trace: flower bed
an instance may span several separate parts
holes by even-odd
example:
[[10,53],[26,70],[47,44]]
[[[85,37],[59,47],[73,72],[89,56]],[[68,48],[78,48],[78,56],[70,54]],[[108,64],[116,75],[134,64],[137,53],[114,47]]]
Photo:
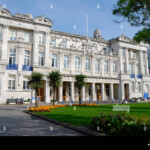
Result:
[[90,125],[92,129],[102,133],[106,133],[112,135],[122,135],[127,136],[127,135],[131,136],[135,135],[139,136],[144,135],[150,135],[150,127],[149,122],[147,125],[143,123],[139,120],[136,120],[128,115],[122,114],[113,115],[112,113],[109,115],[105,115],[107,114],[100,113],[99,117],[94,117],[91,119],[91,123]]
[[60,108],[60,107],[64,107],[67,105],[57,105],[51,106],[53,105],[49,105],[47,106],[40,106],[36,108],[37,107],[31,108],[29,108],[29,111],[36,112],[51,112],[51,109]]

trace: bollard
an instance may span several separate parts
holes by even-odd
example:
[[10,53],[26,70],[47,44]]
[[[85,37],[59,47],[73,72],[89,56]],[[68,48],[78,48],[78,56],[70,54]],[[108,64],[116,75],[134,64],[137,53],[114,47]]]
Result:
[[112,98],[112,103],[114,103],[114,100]]
[[81,105],[82,103],[82,98],[81,100]]
[[106,101],[105,99],[105,103],[106,105]]
[[64,100],[62,100],[62,105],[64,105]]
[[71,102],[73,106],[73,98],[71,101]]
[[89,98],[89,104],[91,104],[91,100]]
[[120,97],[119,99],[119,105],[120,103]]
[[97,100],[97,104],[99,104],[99,100]]

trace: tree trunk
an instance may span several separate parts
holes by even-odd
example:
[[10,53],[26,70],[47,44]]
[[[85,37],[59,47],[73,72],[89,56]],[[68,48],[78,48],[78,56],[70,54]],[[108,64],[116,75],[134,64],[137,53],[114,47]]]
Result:
[[81,104],[81,88],[79,88],[79,104]]
[[38,107],[37,98],[37,88],[35,91],[35,103],[36,109]]
[[55,105],[55,87],[53,87],[53,105]]

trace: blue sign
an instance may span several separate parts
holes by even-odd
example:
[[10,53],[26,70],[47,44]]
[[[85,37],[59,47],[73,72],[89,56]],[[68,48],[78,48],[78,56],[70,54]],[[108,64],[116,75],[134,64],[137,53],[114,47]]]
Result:
[[144,99],[148,99],[148,93],[144,93]]

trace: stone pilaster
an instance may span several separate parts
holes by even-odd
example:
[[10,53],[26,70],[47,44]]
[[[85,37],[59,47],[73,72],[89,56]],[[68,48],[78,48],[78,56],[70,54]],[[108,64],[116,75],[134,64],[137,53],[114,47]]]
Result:
[[63,100],[63,82],[62,84],[59,88],[59,102],[62,102]]
[[139,54],[140,60],[140,74],[143,75],[143,55],[141,49],[140,50]]
[[39,34],[37,30],[34,31],[33,40],[33,64],[34,66],[38,66],[38,51],[39,39],[38,34]]
[[95,72],[95,58],[92,57],[92,61],[91,65],[92,67],[91,68],[92,72],[92,76],[94,76]]
[[96,101],[96,97],[95,88],[95,83],[92,83],[92,100],[95,101]]
[[50,66],[50,61],[49,54],[50,56],[49,49],[50,46],[49,45],[50,40],[50,36],[49,31],[47,34],[46,32],[46,36],[45,49],[45,60],[44,58],[45,62],[45,66],[48,67]]
[[82,101],[85,101],[85,86],[83,86],[82,89]]
[[71,100],[74,101],[74,91],[75,93],[74,88],[74,82],[71,82]]
[[113,99],[114,101],[114,90],[113,83],[111,83],[110,86],[110,95],[111,101]]
[[101,89],[102,101],[106,100],[105,99],[104,93],[105,95],[104,88],[104,83],[101,84]]
[[2,43],[2,48],[1,57],[1,61],[2,63],[6,63],[7,65],[8,61],[7,63],[8,49],[8,39],[9,41],[8,36],[8,27],[9,29],[8,25],[3,25],[3,30]]
[[45,103],[50,103],[50,89],[48,81],[46,81],[45,84]]

